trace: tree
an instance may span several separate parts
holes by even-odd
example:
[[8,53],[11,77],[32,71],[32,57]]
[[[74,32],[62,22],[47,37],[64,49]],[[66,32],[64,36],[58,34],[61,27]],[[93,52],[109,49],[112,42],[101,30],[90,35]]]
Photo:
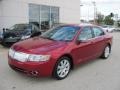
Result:
[[118,23],[118,27],[120,27],[120,20],[118,20],[117,25]]
[[110,15],[106,16],[104,20],[104,23],[107,25],[113,25],[114,24],[114,20],[111,18],[115,15],[110,13]]

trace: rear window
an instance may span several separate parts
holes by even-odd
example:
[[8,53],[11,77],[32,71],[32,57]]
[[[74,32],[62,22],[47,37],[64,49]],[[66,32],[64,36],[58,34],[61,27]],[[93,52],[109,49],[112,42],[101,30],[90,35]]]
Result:
[[97,27],[93,27],[94,36],[96,37],[101,36],[105,34],[101,28]]
[[8,29],[11,30],[20,30],[31,29],[31,25],[27,24],[17,24]]

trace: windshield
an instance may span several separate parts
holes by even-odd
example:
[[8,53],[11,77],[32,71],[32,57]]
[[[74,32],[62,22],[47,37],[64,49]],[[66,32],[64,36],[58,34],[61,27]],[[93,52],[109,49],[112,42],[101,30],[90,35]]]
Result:
[[61,41],[71,41],[74,37],[80,28],[81,27],[75,26],[60,26],[58,27],[57,27],[42,34],[41,37],[54,40]]
[[101,27],[105,28],[112,28],[112,26],[108,25],[104,26]]
[[103,28],[107,28],[109,26],[102,26]]
[[23,30],[30,29],[32,27],[28,24],[17,24],[8,29],[11,30]]

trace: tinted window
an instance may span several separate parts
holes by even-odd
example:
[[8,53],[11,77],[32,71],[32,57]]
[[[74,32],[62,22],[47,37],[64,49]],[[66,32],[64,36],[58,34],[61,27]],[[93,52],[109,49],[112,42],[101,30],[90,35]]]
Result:
[[10,28],[8,29],[11,30],[24,30],[31,29],[31,25],[27,24],[16,24]]
[[91,29],[89,27],[85,27],[81,32],[78,39],[81,40],[87,40],[92,38],[93,37]]
[[94,27],[93,30],[95,37],[99,36],[104,35],[104,32],[99,28],[98,27]]
[[41,37],[55,40],[62,41],[71,41],[74,37],[79,29],[81,29],[79,27],[69,26],[61,26],[57,27],[53,29],[48,31],[41,35]]

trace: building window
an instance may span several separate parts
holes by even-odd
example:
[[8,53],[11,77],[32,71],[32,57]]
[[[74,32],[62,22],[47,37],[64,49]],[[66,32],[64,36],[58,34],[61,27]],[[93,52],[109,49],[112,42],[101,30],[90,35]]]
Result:
[[55,7],[51,7],[51,21],[52,25],[54,25],[59,23],[59,8]]
[[40,8],[40,18],[41,30],[45,30],[49,29],[50,25],[50,7],[49,6],[45,6],[41,5]]
[[29,22],[34,24],[38,26],[41,30],[47,30],[56,24],[60,23],[59,22],[59,7],[56,7],[43,5],[29,4]]
[[40,15],[39,5],[35,5],[31,4],[29,6],[29,22],[34,24],[39,27],[40,27],[39,24],[40,20],[39,22],[40,18],[40,17],[39,13]]

